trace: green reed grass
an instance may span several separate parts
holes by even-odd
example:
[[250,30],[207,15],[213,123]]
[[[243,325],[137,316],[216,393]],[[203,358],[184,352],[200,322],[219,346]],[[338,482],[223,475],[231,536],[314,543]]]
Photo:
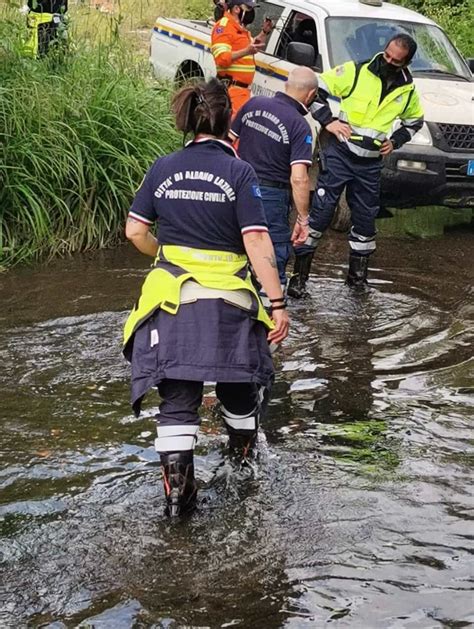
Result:
[[42,60],[25,59],[19,53],[24,21],[15,12],[3,10],[0,14],[0,264],[5,267],[15,263],[83,250],[112,245],[121,238],[127,209],[146,170],[156,157],[174,150],[180,142],[169,112],[169,87],[150,81],[148,65],[131,53],[129,45],[119,37],[111,38],[108,44],[90,45],[76,39],[67,55],[52,55]]

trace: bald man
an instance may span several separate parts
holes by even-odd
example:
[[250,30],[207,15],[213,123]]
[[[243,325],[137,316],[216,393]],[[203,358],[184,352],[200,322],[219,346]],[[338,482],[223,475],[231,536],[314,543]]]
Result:
[[[308,107],[316,97],[318,85],[314,71],[306,67],[296,67],[289,73],[284,92],[277,92],[274,97],[257,96],[249,100],[238,112],[231,126],[231,138],[239,140],[239,156],[253,166],[259,179],[260,190],[270,234],[274,245],[282,289],[287,288],[286,268],[292,249],[292,243],[299,246],[308,236],[308,217],[310,186],[308,170],[312,163],[313,141],[311,128],[305,117],[308,112]],[[291,234],[289,219],[291,198],[297,214],[294,230]],[[262,293],[262,298],[267,308],[271,305]]]

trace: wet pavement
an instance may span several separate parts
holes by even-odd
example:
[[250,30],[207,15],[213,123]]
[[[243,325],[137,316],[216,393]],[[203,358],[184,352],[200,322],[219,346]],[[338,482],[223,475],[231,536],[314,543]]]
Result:
[[92,627],[117,629],[137,627],[275,627],[434,628],[458,628],[474,626],[473,568],[474,510],[472,479],[473,447],[473,233],[460,230],[432,240],[381,239],[371,272],[373,290],[366,296],[355,296],[343,285],[347,252],[344,236],[332,233],[319,249],[309,286],[312,298],[291,304],[292,334],[277,355],[278,375],[271,404],[259,440],[260,460],[252,474],[232,471],[225,457],[225,435],[212,407],[212,387],[208,388],[197,455],[197,474],[200,485],[199,510],[189,519],[173,525],[164,516],[160,469],[153,445],[158,396],[149,394],[142,417],[135,419],[128,405],[128,366],[120,355],[121,325],[138,292],[148,262],[128,246],[0,275],[0,384],[1,448],[0,487],[0,627]]

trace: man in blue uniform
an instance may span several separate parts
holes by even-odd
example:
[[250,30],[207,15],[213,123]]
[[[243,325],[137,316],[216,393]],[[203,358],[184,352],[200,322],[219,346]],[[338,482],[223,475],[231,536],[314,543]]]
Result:
[[[295,272],[289,281],[288,294],[294,297],[303,297],[313,254],[325,230],[329,227],[342,192],[346,188],[346,198],[351,211],[352,226],[349,237],[350,252],[347,285],[364,291],[367,287],[368,258],[375,250],[375,220],[380,208],[380,185],[382,158],[409,141],[423,125],[423,113],[408,65],[416,51],[416,42],[406,34],[397,34],[389,41],[385,49],[368,62],[356,63],[351,61],[321,74],[319,78],[319,92],[317,101],[310,106],[313,117],[329,132],[327,145],[322,149],[320,157],[320,171],[312,205],[309,237],[305,245],[296,251]],[[328,97],[336,97],[341,101],[338,119],[334,118],[328,104]],[[396,119],[400,120],[400,128],[391,133]]]
[[[257,173],[266,217],[277,260],[279,275],[283,291],[286,286],[286,267],[292,249],[291,242],[302,244],[308,235],[308,214],[310,187],[308,169],[312,162],[312,133],[309,124],[304,117],[308,112],[307,106],[314,100],[317,92],[317,79],[315,74],[310,68],[298,67],[290,72],[285,87],[285,93],[279,92],[273,97],[258,96],[253,98],[240,109],[231,126],[231,137],[238,138],[240,157],[251,164]],[[296,225],[291,235],[289,217],[291,198],[297,213]]]

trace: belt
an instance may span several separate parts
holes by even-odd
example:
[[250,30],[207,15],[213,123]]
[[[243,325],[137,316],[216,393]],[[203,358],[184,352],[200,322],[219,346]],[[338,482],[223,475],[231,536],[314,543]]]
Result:
[[259,179],[259,184],[264,187],[272,187],[282,189],[290,189],[290,184],[288,183],[281,182],[263,179]]
[[217,77],[228,85],[231,85],[240,87],[248,89],[251,85],[234,79],[231,76],[227,75],[222,75]]
[[252,308],[252,295],[248,290],[242,289],[232,290],[218,289],[205,287],[194,281],[188,280],[182,284],[180,295],[180,304],[193,303],[200,299],[222,299],[228,303],[244,310],[250,311]]

